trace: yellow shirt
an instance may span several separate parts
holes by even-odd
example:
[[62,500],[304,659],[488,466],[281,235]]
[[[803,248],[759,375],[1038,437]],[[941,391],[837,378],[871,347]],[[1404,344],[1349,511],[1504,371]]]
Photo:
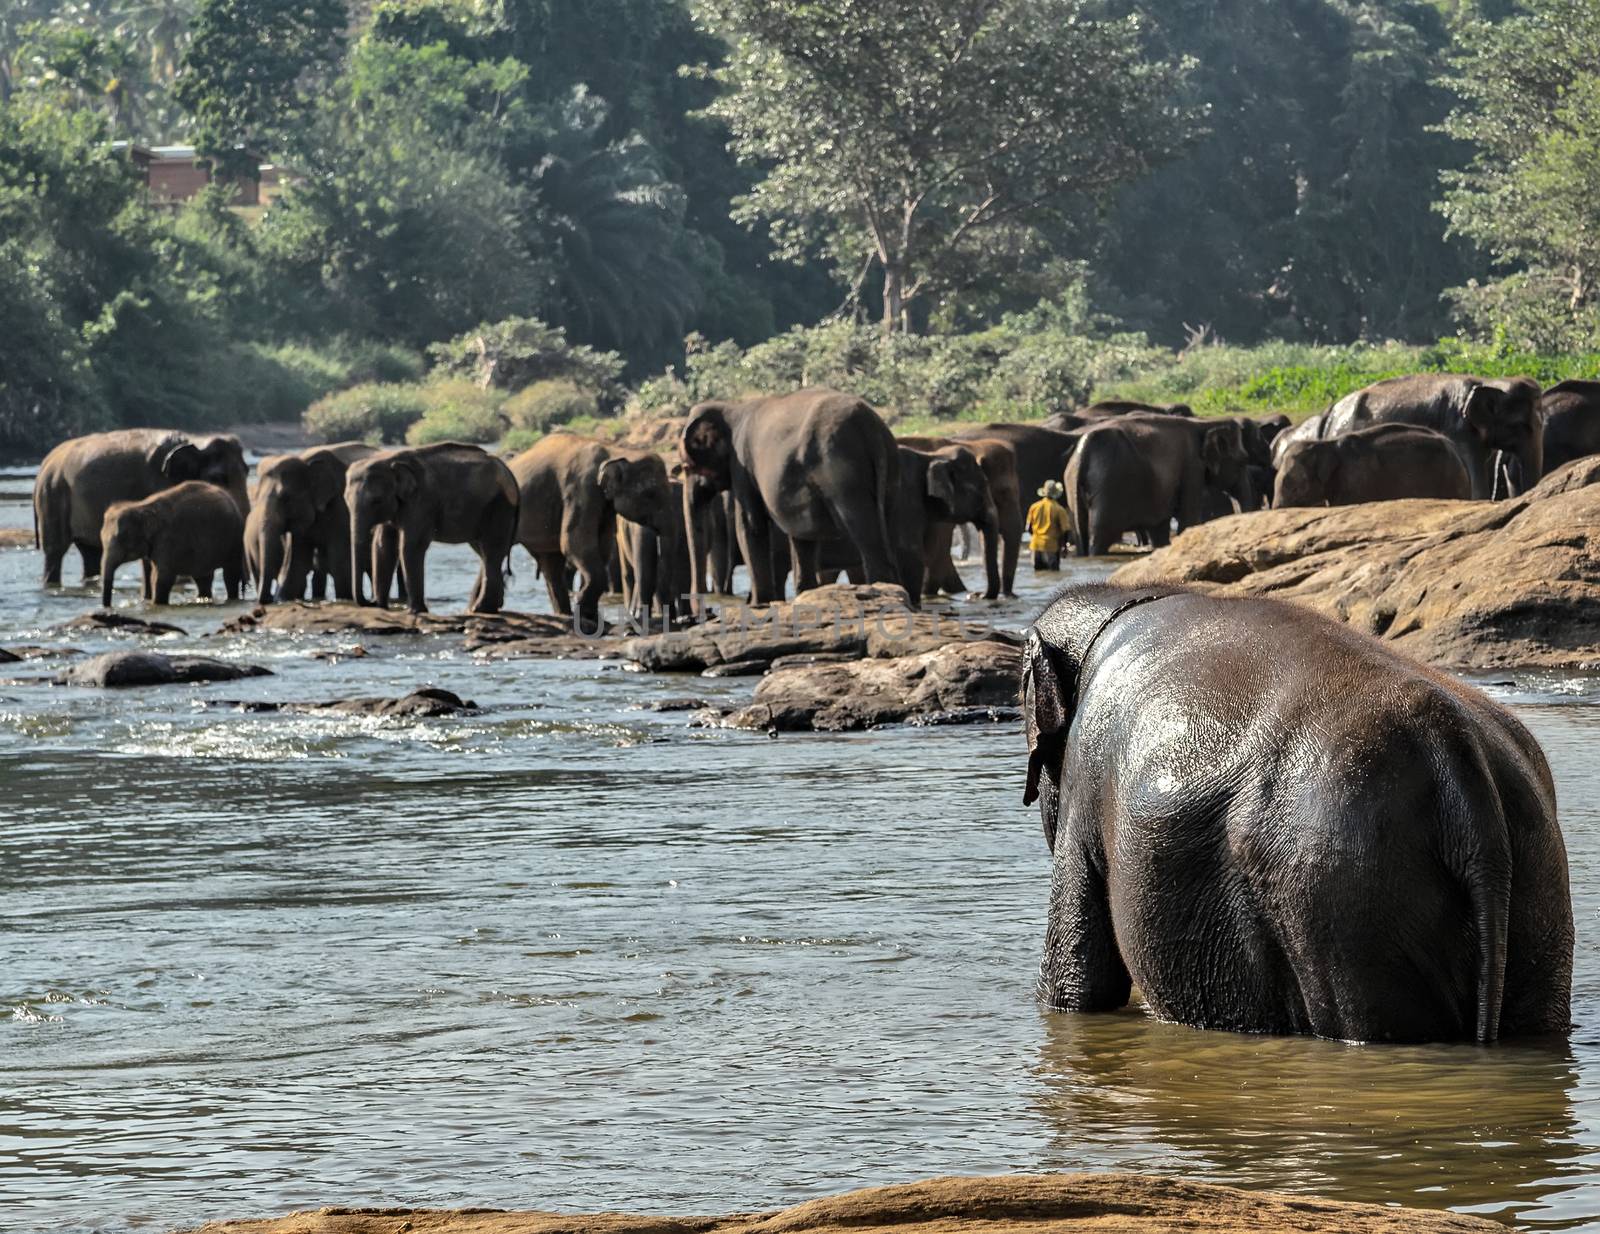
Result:
[[1030,551],[1051,553],[1059,551],[1063,539],[1070,529],[1069,514],[1063,506],[1051,498],[1041,498],[1028,511],[1027,522],[1031,537]]

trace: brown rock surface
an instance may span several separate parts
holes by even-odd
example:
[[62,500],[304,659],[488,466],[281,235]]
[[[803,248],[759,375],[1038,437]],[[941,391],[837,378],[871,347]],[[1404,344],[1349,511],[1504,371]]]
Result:
[[1377,636],[1424,661],[1456,669],[1527,668],[1578,669],[1600,666],[1600,484],[1600,461],[1585,458],[1565,467],[1517,500],[1496,503],[1409,500],[1344,507],[1283,509],[1232,516],[1185,531],[1169,546],[1115,572],[1112,582],[1130,585],[1177,581],[1224,594],[1276,597],[1300,603]]
[[0,528],[0,549],[15,548],[34,548],[34,538],[32,530],[28,528]]
[[356,634],[377,636],[414,635],[462,635],[465,649],[478,652],[487,658],[604,658],[619,654],[620,641],[614,638],[587,638],[576,635],[570,619],[548,614],[505,612],[497,614],[412,614],[401,605],[383,609],[344,602],[320,603],[291,602],[259,607],[224,624],[218,633],[235,634],[263,630],[302,634]]
[[776,1212],[683,1218],[606,1214],[582,1216],[480,1209],[434,1210],[328,1208],[274,1220],[217,1222],[201,1227],[203,1234],[819,1234],[1156,1234],[1204,1230],[1213,1234],[1444,1234],[1499,1231],[1505,1227],[1480,1218],[1421,1210],[1346,1203],[1268,1192],[1256,1192],[1136,1174],[1077,1174],[950,1178],[850,1192]]
[[728,604],[713,620],[673,633],[629,639],[622,644],[622,653],[651,671],[701,671],[722,665],[770,663],[788,656],[826,656],[847,659],[905,656],[930,651],[950,643],[985,638],[991,633],[982,620],[962,620],[950,613],[913,612],[907,607],[905,590],[894,584],[835,584],[808,591],[797,599],[759,608]]
[[773,669],[757,686],[751,704],[721,715],[701,714],[696,721],[703,725],[774,731],[851,731],[920,718],[960,716],[966,723],[1015,719],[1022,652],[1010,643],[991,641],[949,644],[936,650],[894,658],[818,663]]

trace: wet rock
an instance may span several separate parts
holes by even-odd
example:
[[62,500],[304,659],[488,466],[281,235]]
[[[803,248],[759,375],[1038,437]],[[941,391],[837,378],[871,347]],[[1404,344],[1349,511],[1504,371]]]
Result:
[[750,704],[724,713],[699,713],[695,725],[776,731],[849,731],[908,721],[914,717],[952,716],[948,723],[1008,718],[1014,714],[1021,668],[1021,652],[1009,643],[984,641],[952,644],[916,655],[775,669],[761,681]]
[[1586,458],[1561,469],[1521,498],[1499,503],[1408,500],[1344,507],[1264,511],[1225,518],[1184,532],[1172,545],[1114,573],[1113,583],[1137,585],[1166,581],[1188,583],[1217,593],[1276,597],[1300,603],[1394,644],[1419,659],[1453,669],[1539,668],[1577,670],[1600,666],[1600,484],[1600,464]]
[[720,1218],[608,1214],[595,1216],[479,1209],[427,1210],[329,1207],[280,1219],[213,1222],[190,1234],[394,1234],[409,1224],[433,1234],[1165,1234],[1177,1230],[1233,1234],[1489,1234],[1506,1228],[1484,1218],[1409,1208],[1327,1200],[1309,1196],[1236,1189],[1164,1177],[1109,1172],[938,1179],[862,1190],[808,1202],[779,1212],[746,1213]]
[[211,705],[217,707],[229,707],[252,713],[331,713],[416,718],[426,718],[483,714],[483,710],[474,702],[462,699],[451,691],[433,687],[423,687],[399,698],[357,697],[317,702],[214,700]]
[[702,670],[701,676],[709,678],[723,678],[749,676],[759,676],[765,674],[774,662],[766,659],[746,659],[724,663],[714,664]]
[[1021,709],[1016,707],[991,706],[987,707],[967,707],[910,716],[904,721],[909,727],[936,727],[994,723],[1020,723],[1022,716]]
[[301,634],[358,634],[367,636],[462,635],[464,649],[486,659],[544,658],[583,659],[605,658],[619,654],[620,642],[603,634],[588,638],[575,633],[571,619],[552,615],[509,612],[497,614],[412,614],[401,605],[383,609],[344,602],[326,603],[289,602],[257,608],[226,623],[219,633],[236,634],[265,630]]
[[360,644],[346,647],[313,651],[308,658],[315,660],[336,663],[346,659],[365,658],[369,655],[368,650]]
[[53,628],[52,632],[59,633],[114,630],[114,631],[152,635],[185,634],[185,629],[172,624],[135,617],[113,610],[100,609],[74,618]]
[[662,713],[703,710],[709,706],[706,700],[695,698],[667,698],[653,701],[645,705],[644,709]]
[[303,634],[333,634],[356,633],[381,636],[461,631],[464,620],[427,614],[412,615],[401,606],[382,609],[342,602],[325,603],[289,602],[258,607],[225,623],[218,633],[229,635],[264,630]]
[[107,653],[90,658],[65,670],[54,678],[55,684],[101,688],[118,688],[227,681],[271,675],[270,671],[257,665],[228,662],[204,656],[172,656],[151,652],[137,651]]
[[5,653],[12,657],[12,661],[0,661],[5,662],[72,658],[84,656],[86,652],[81,649],[73,647],[34,645],[17,645]]
[[621,653],[653,672],[701,672],[714,666],[760,661],[771,664],[791,656],[824,657],[833,661],[913,655],[952,643],[987,638],[995,634],[983,619],[965,619],[951,612],[910,611],[903,588],[890,584],[859,585],[835,584],[805,592],[800,598],[759,608],[727,604],[712,621],[680,631],[625,640]]
[[0,648],[0,664],[17,663],[22,661],[23,657],[10,651]]

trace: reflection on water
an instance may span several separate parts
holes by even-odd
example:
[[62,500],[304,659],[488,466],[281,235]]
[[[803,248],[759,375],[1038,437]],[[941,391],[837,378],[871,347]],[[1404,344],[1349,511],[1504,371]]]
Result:
[[[1535,1228],[1582,1228],[1600,1215],[1600,984],[1595,683],[1534,677],[1491,688],[1515,702],[1549,752],[1561,794],[1579,922],[1574,1037],[1559,1047],[1370,1048],[1192,1032],[1129,1013],[1090,1018],[1041,1012],[1032,999],[1049,864],[1034,813],[1022,807],[1018,734],[1004,729],[932,729],[784,739],[686,729],[683,715],[639,709],[651,697],[745,698],[751,681],[637,676],[605,663],[476,662],[448,638],[373,640],[367,659],[312,660],[334,640],[213,633],[236,606],[180,605],[163,614],[187,632],[150,645],[253,659],[276,675],[224,685],[113,693],[49,687],[53,663],[8,665],[0,689],[0,940],[0,1229],[133,1231],[331,1203],[463,1204],[695,1212],[774,1206],[845,1188],[949,1172],[1130,1167],[1359,1199],[1469,1209]],[[403,692],[422,683],[450,688],[487,708],[481,717],[427,721],[245,712],[217,700],[303,700]],[[0,645],[67,641],[50,628],[94,605],[88,591],[40,592],[33,552],[0,552]],[[476,567],[468,549],[434,548],[429,586],[441,609],[460,608]],[[1024,567],[1025,599],[997,610],[1019,626],[1058,580],[1036,583]],[[543,609],[532,569],[519,569],[512,604]],[[27,523],[9,482],[0,491],[0,526]],[[141,641],[99,633],[70,639],[89,652]]]

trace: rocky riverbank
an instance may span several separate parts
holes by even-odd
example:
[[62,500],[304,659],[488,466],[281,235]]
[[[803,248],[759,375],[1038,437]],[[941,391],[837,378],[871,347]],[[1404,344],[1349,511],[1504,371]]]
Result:
[[1231,516],[1186,531],[1169,546],[1115,572],[1112,582],[1131,585],[1176,581],[1224,594],[1275,597],[1300,603],[1388,641],[1422,660],[1451,669],[1539,668],[1580,671],[1600,668],[1600,484],[1600,460],[1584,459],[1561,469],[1519,499],[1498,503],[1410,500],[1331,508],[1292,508]]
[[1243,1190],[1134,1174],[1082,1174],[954,1178],[856,1191],[775,1212],[684,1218],[603,1214],[590,1216],[477,1209],[435,1210],[327,1208],[274,1220],[213,1222],[196,1234],[846,1234],[1163,1234],[1180,1229],[1220,1234],[1464,1234],[1504,1230],[1502,1226],[1474,1217]]

